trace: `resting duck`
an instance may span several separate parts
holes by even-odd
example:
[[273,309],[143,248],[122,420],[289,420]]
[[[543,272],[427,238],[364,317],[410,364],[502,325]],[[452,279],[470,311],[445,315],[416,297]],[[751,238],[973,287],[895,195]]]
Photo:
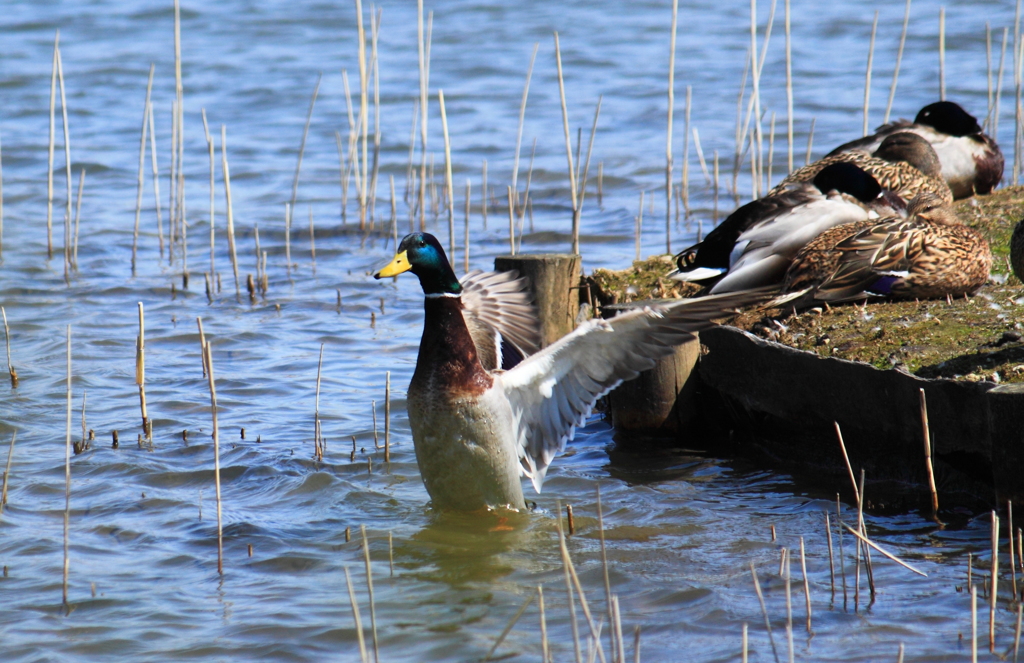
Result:
[[848,301],[874,295],[898,299],[931,298],[973,294],[988,280],[993,257],[987,242],[977,231],[961,224],[951,207],[932,195],[922,195],[912,201],[905,218],[894,217],[875,221],[864,221],[833,228],[817,237],[799,252],[785,275],[783,290],[790,293],[805,291],[801,304]]
[[851,162],[838,162],[822,169],[811,183],[792,183],[779,193],[745,204],[707,235],[704,241],[685,250],[677,256],[678,268],[669,275],[678,280],[698,281],[710,286],[713,294],[763,287],[780,283],[790,261],[802,245],[830,227],[899,213],[906,206],[903,200],[882,189],[872,176]]
[[[424,232],[405,236],[393,260],[374,275],[377,279],[411,271],[419,278],[424,294],[425,322],[415,370],[408,392],[407,405],[417,460],[423,481],[436,509],[470,511],[493,508],[525,509],[520,476],[528,476],[539,493],[551,460],[574,435],[575,427],[583,424],[596,400],[622,382],[653,366],[657,360],[735,307],[766,300],[765,293],[737,293],[722,297],[680,300],[626,312],[610,320],[591,320],[553,344],[527,358],[510,370],[502,371],[483,365],[481,351],[466,321],[475,318],[503,336],[506,302],[510,299],[521,305],[528,297],[510,292],[511,284],[524,285],[510,276],[506,290],[471,293],[469,285],[458,281],[437,238]],[[524,327],[524,316],[512,315]]]
[[1010,246],[1010,256],[1012,269],[1014,273],[1020,281],[1024,282],[1024,220],[1018,222],[1012,235]]
[[853,150],[874,151],[886,137],[897,132],[911,132],[921,136],[933,146],[941,164],[941,174],[957,200],[977,194],[987,194],[998,185],[1002,177],[1004,166],[1004,158],[996,142],[983,132],[976,119],[955,102],[940,101],[921,108],[913,122],[901,120],[878,127],[874,134],[842,145],[831,152],[829,156]]
[[873,176],[882,188],[893,192],[905,200],[910,200],[922,193],[932,193],[949,202],[953,201],[953,193],[942,177],[942,166],[936,153],[927,140],[911,132],[898,132],[885,137],[872,154],[859,149],[832,154],[818,161],[796,170],[787,176],[769,195],[773,194],[792,183],[810,181],[826,166],[841,162],[852,162]]

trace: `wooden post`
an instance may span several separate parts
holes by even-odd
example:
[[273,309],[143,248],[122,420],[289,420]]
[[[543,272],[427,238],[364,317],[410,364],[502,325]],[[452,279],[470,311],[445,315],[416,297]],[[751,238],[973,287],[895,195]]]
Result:
[[[699,338],[677,346],[674,353],[658,361],[654,368],[643,372],[635,379],[624,383],[609,394],[608,399],[615,428],[619,431],[671,434],[683,433],[696,417],[695,394],[699,378],[694,370],[700,355]],[[635,304],[603,306],[601,311],[604,317],[609,318],[624,310],[635,308]]]
[[529,280],[529,287],[534,295],[541,324],[541,347],[546,347],[573,330],[579,307],[579,284],[581,276],[581,259],[579,255],[565,254],[515,254],[495,257],[495,271],[517,271]]

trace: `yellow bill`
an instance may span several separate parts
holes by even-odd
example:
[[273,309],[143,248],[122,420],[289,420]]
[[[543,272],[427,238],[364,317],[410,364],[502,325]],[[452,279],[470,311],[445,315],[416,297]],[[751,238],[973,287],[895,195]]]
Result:
[[378,271],[374,276],[377,279],[388,277],[396,276],[411,269],[411,265],[408,259],[406,250],[396,254],[392,261],[387,265]]

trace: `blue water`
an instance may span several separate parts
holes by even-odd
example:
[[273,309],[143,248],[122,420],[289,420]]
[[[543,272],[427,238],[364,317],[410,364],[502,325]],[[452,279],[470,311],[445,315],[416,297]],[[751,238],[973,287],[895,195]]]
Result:
[[[752,660],[773,660],[748,565],[758,568],[780,656],[786,656],[784,583],[778,576],[780,547],[806,545],[815,637],[805,634],[801,575],[794,564],[795,649],[802,660],[894,660],[901,642],[909,660],[964,660],[970,654],[969,598],[962,592],[968,551],[988,560],[986,519],[942,531],[921,516],[867,516],[873,534],[930,575],[925,580],[875,556],[878,596],[871,607],[831,597],[823,514],[834,502],[779,474],[729,462],[667,452],[654,458],[616,451],[608,425],[596,416],[552,468],[536,513],[515,524],[435,516],[418,476],[403,402],[421,330],[420,292],[414,278],[380,284],[367,275],[390,258],[388,176],[395,177],[400,231],[409,227],[405,188],[414,99],[418,96],[415,5],[384,5],[379,43],[381,149],[376,231],[360,236],[353,191],[342,226],[336,131],[349,135],[341,70],[358,96],[358,68],[353,5],[229,1],[181,7],[189,289],[183,291],[180,246],[173,264],[160,259],[148,155],[137,274],[130,267],[140,131],[148,65],[155,63],[154,101],[164,233],[167,227],[173,73],[173,10],[170,2],[5,3],[0,18],[0,113],[4,195],[0,303],[6,308],[19,387],[0,386],[0,463],[16,430],[7,506],[0,518],[0,647],[5,661],[360,659],[343,571],[350,569],[369,639],[370,621],[359,527],[366,526],[375,579],[375,610],[381,660],[479,660],[538,583],[544,586],[548,632],[555,660],[575,659],[554,518],[561,504],[574,504],[577,532],[568,543],[596,620],[606,611],[593,495],[602,487],[612,591],[619,596],[628,657],[639,625],[642,660],[737,660],[743,623],[749,624]],[[433,5],[428,146],[439,192],[443,183],[443,144],[436,92],[445,92],[452,147],[457,235],[462,238],[464,180],[472,180],[471,268],[485,268],[509,246],[504,191],[510,180],[523,82],[535,42],[540,44],[526,111],[519,190],[523,190],[533,140],[537,140],[523,251],[568,250],[571,210],[551,31],[560,33],[570,127],[587,137],[599,96],[602,103],[582,221],[584,268],[624,268],[633,257],[633,226],[640,191],[646,191],[643,253],[665,251],[665,141],[669,3],[482,3],[476,0]],[[796,3],[792,7],[795,162],[804,163],[812,118],[814,156],[861,133],[864,71],[874,10],[880,11],[869,125],[882,122],[902,20],[902,4]],[[708,162],[721,154],[720,211],[730,210],[736,100],[750,40],[748,3],[684,4],[679,9],[673,180],[681,180],[686,86],[692,86],[691,121]],[[984,24],[992,25],[996,67],[1003,27],[1013,27],[1012,3],[947,3],[946,95],[982,118],[988,109]],[[54,183],[54,259],[46,258],[48,103],[53,36],[60,28],[75,188],[86,169],[77,268],[66,285],[61,261],[66,190],[59,110]],[[892,117],[910,116],[939,95],[938,3],[915,2]],[[215,266],[223,286],[208,304],[202,281],[209,265],[208,166],[200,109],[216,135],[226,125],[242,295],[237,301],[228,253],[218,138]],[[80,439],[82,401],[94,448],[72,459],[68,616],[61,607],[67,324],[72,334],[73,439]],[[765,136],[776,113],[773,181],[780,178],[786,161],[783,9],[779,6],[761,81]],[[218,576],[210,405],[199,353],[198,315],[211,345],[220,410],[225,573]],[[712,223],[714,200],[690,140],[690,220],[670,214],[671,246],[681,248]],[[284,257],[284,219],[310,94],[323,73],[299,180],[289,271]],[[155,434],[142,448],[135,358],[138,301],[146,311],[146,394]],[[540,658],[539,614],[533,604],[497,652],[528,661]],[[385,371],[392,378],[392,462],[373,446],[372,400],[383,437]],[[268,256],[268,293],[250,304],[243,279],[256,271],[255,226]],[[1012,160],[1012,67],[1007,57],[998,139]],[[328,449],[321,463],[312,458],[316,374],[323,344],[320,410]],[[1016,614],[1003,589],[997,616],[997,649],[1011,646]],[[493,197],[485,231],[481,214],[481,165],[486,158]],[[447,246],[446,213],[426,221]],[[739,178],[739,197],[748,200],[752,185],[747,168]],[[315,269],[309,250],[309,213],[317,233]],[[597,205],[597,163],[603,164],[603,204]],[[769,7],[759,3],[759,50]]]

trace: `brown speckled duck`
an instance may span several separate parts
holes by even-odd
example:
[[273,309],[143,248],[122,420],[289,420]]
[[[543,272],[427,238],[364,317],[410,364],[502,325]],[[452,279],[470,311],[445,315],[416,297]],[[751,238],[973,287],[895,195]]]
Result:
[[870,152],[876,150],[886,137],[897,132],[912,132],[926,139],[935,150],[941,164],[941,174],[957,200],[977,194],[987,194],[1001,181],[1004,167],[1004,159],[1000,149],[993,139],[983,132],[976,119],[955,102],[940,101],[921,108],[913,122],[902,120],[880,126],[874,134],[842,145],[831,152],[829,156],[853,150]]
[[[487,367],[467,322],[470,317],[501,328],[503,303],[514,293],[495,291],[493,297],[470,296],[470,288],[458,281],[437,239],[426,232],[405,236],[392,262],[375,274],[376,279],[411,271],[419,278],[424,294],[425,323],[415,370],[408,392],[407,405],[418,466],[435,509],[469,511],[498,508],[524,509],[525,505],[520,476],[529,476],[539,493],[549,464],[583,422],[598,398],[622,382],[653,366],[657,360],[735,307],[766,300],[767,293],[734,293],[726,296],[679,300],[628,311],[612,319],[587,321],[573,332],[506,371]],[[491,314],[479,314],[484,300]]]
[[927,140],[911,132],[897,132],[885,137],[873,153],[857,150],[833,154],[797,170],[788,175],[769,195],[776,194],[792,183],[810,181],[826,166],[840,162],[852,162],[873,176],[883,189],[888,190],[909,201],[921,193],[932,193],[947,202],[953,202],[953,193],[942,177],[942,166],[936,153]]
[[874,221],[864,221],[833,228],[820,235],[802,249],[793,261],[784,280],[783,290],[788,293],[805,292],[798,305],[811,305],[815,302],[835,302],[859,299],[872,295],[899,299],[932,298],[973,294],[988,280],[993,257],[987,242],[977,231],[962,225],[951,208],[933,195],[923,194],[911,202],[906,218],[896,217]]

